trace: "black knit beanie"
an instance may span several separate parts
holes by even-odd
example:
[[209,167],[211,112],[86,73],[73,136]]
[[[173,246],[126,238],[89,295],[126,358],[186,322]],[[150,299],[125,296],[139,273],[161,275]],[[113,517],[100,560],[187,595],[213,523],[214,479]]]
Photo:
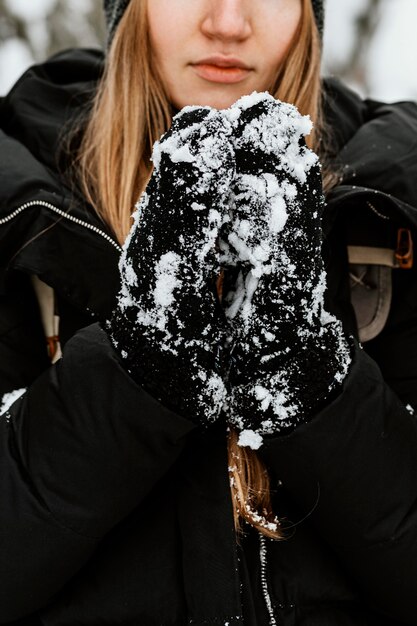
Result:
[[317,26],[321,37],[323,36],[324,20],[324,4],[325,0],[312,0],[312,3],[315,15]]
[[129,4],[130,0],[103,0],[104,9],[105,15],[108,31],[108,42],[112,41],[117,26],[121,19],[126,9]]
[[[104,0],[104,8],[108,30],[108,41],[111,42],[118,24],[124,13],[130,1],[131,0]],[[324,17],[324,0],[312,0],[313,7],[315,14],[318,28],[321,35],[323,31]]]

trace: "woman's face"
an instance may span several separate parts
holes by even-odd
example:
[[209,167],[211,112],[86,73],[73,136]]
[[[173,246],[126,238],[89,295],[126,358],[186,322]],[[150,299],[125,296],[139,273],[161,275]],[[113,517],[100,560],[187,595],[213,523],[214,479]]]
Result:
[[179,110],[187,105],[211,106],[219,109],[228,107],[240,97],[253,91],[264,91],[272,87],[280,64],[284,57],[301,18],[301,0],[148,0],[148,17],[151,40],[155,59],[166,90],[173,105]]

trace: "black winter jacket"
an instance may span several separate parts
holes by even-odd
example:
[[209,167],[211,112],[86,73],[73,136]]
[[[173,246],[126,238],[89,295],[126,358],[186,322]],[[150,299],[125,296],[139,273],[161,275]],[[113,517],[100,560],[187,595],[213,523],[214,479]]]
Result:
[[[352,626],[417,624],[417,424],[412,407],[417,406],[417,269],[378,269],[363,291],[376,301],[370,325],[385,310],[382,328],[357,351],[342,393],[317,415],[288,436],[270,437],[259,451],[271,474],[276,513],[289,522],[286,542],[265,541],[250,527],[238,544],[234,534],[227,465],[225,426],[221,422],[203,435],[189,422],[165,408],[129,379],[98,322],[109,316],[118,288],[118,260],[120,249],[108,229],[80,198],[73,195],[57,172],[56,157],[61,133],[93,92],[102,70],[102,55],[96,51],[77,50],[63,53],[26,73],[0,105],[0,393],[29,388],[0,418],[0,624],[63,626],[158,626],[209,625]],[[327,82],[327,114],[335,135],[334,160],[344,179],[329,195],[325,223],[325,255],[328,271],[328,306],[343,322],[348,333],[358,334],[349,275],[363,266],[349,266],[348,246],[396,249],[399,228],[414,235],[417,223],[417,107],[411,103],[388,105],[361,99],[334,81]],[[34,274],[54,288],[58,301],[64,357],[54,366],[49,365],[37,303],[29,279]],[[364,277],[357,274],[351,284],[363,288]]]

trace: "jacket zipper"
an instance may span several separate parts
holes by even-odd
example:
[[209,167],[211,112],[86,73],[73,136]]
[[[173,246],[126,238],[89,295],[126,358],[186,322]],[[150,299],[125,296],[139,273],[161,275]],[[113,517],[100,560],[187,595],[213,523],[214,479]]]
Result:
[[27,209],[36,206],[41,206],[47,208],[58,215],[91,231],[94,232],[103,238],[120,252],[122,251],[122,247],[109,235],[97,227],[87,222],[73,216],[63,211],[50,203],[43,201],[31,201],[22,205],[13,211],[11,214],[4,218],[0,219],[0,226],[1,226],[11,221],[21,213]]
[[265,536],[259,533],[260,549],[261,578],[261,584],[264,598],[269,616],[269,622],[270,626],[279,626],[274,614],[271,597],[270,596],[267,579],[267,552],[266,541]]

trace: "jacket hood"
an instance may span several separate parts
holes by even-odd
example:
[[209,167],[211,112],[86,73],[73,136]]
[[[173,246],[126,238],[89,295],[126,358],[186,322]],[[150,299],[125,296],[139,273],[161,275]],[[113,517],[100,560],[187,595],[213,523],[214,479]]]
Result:
[[326,80],[326,118],[332,130],[334,144],[332,157],[340,177],[339,182],[327,197],[330,213],[334,213],[350,203],[352,199],[362,197],[376,202],[388,211],[398,211],[417,226],[417,187],[415,183],[417,176],[417,104],[413,102],[401,102],[388,104],[369,99],[363,100],[353,92],[336,80]]
[[[70,50],[53,57],[45,63],[34,66],[25,73],[7,96],[0,101],[0,235],[2,243],[0,254],[0,289],[4,289],[10,270],[14,269],[37,275],[80,309],[104,317],[110,313],[112,302],[108,292],[117,293],[119,284],[117,264],[121,249],[108,227],[58,172],[62,140],[70,129],[88,108],[103,68],[103,54],[97,50]],[[91,289],[91,280],[100,281],[107,286],[108,290]]]

